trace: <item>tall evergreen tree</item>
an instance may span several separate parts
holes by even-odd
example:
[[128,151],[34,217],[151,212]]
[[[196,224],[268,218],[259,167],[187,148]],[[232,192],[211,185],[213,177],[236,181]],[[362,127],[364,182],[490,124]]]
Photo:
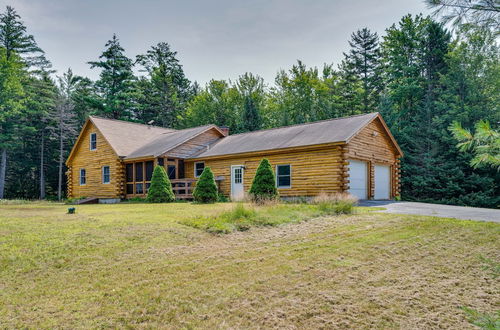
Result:
[[[359,80],[362,84],[362,112],[367,113],[375,110],[379,102],[379,95],[381,87],[381,81],[380,52],[377,33],[372,33],[368,28],[364,28],[352,33],[349,43],[351,48],[348,53],[344,53],[346,70],[350,70],[356,77],[354,84]],[[357,85],[352,87],[356,90]]]
[[23,124],[23,112],[27,110],[24,87],[27,77],[26,68],[37,64],[46,63],[43,56],[43,52],[36,43],[33,36],[27,33],[27,29],[17,13],[12,7],[7,6],[6,11],[0,14],[0,84],[3,86],[0,89],[0,98],[4,98],[0,105],[2,109],[0,115],[0,198],[4,197],[5,186],[7,173],[7,162],[9,149],[13,150],[15,144],[20,141],[19,137],[15,139],[17,132],[24,129]]
[[251,73],[246,73],[239,77],[236,83],[236,86],[241,96],[243,109],[242,111],[243,117],[241,120],[241,131],[252,131],[260,129],[262,127],[262,123],[260,111],[264,100],[264,83],[262,78]]
[[244,100],[243,125],[243,131],[252,131],[260,129],[262,125],[259,110],[255,102],[251,96],[245,96]]
[[13,7],[7,6],[5,12],[0,14],[0,46],[5,49],[5,55],[8,61],[15,54],[22,56],[23,60],[28,66],[36,63],[43,59],[43,50],[39,48],[33,36],[27,33],[27,29],[23,22]]
[[168,43],[162,42],[154,46],[143,55],[138,55],[136,62],[142,66],[143,70],[147,72],[148,76],[141,79],[138,85],[141,95],[140,104],[137,116],[141,121],[146,122],[153,120],[159,125],[167,127],[173,127],[178,126],[178,120],[183,114],[189,100],[193,93],[190,81],[186,78],[182,67],[177,58],[177,52],[173,51]]
[[101,69],[100,78],[96,83],[97,92],[99,96],[97,100],[98,109],[97,113],[110,118],[127,120],[133,118],[134,106],[133,102],[135,77],[132,70],[133,66],[133,61],[124,54],[124,49],[122,48],[116,35],[113,35],[112,39],[107,42],[105,46],[106,48],[99,58],[101,60],[88,62],[92,68],[97,68]]

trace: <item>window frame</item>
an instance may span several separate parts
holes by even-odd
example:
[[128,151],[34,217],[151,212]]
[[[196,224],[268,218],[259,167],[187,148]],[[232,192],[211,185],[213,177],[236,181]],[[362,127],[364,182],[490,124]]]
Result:
[[203,168],[202,173],[205,167],[205,162],[203,161],[198,161],[200,162],[195,162],[194,165],[194,176],[195,178],[199,178],[201,176],[201,172],[200,175],[197,175],[197,164],[203,164]]
[[[97,150],[97,134],[95,131],[94,133],[90,133],[89,145],[89,149],[90,151],[94,151]],[[93,149],[93,141],[92,137],[95,137],[95,146]]]
[[[105,165],[103,166],[101,171],[102,175],[102,184],[110,184],[111,182],[111,176],[110,167],[109,165]],[[106,183],[105,178],[105,168],[109,169],[108,170],[108,175],[107,173],[108,179],[108,180]]]
[[[79,171],[79,185],[82,186],[86,185],[86,169],[84,168],[80,168]],[[82,184],[82,178],[84,179],[84,181]],[[84,174],[82,177],[82,171]]]
[[[290,164],[278,164],[280,165],[276,165],[275,169],[276,173],[276,187],[279,189],[288,189],[292,188],[292,165]],[[285,177],[288,176],[289,178],[290,184],[287,186],[280,186],[279,183],[279,177],[280,177],[278,168],[281,166],[288,166],[289,168],[289,175],[281,175],[281,177]]]

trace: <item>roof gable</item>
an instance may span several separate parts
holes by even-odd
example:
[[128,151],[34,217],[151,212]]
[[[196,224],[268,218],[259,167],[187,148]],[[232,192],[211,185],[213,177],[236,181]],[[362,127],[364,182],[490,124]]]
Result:
[[89,118],[94,124],[115,151],[119,157],[124,157],[163,134],[174,132],[177,130],[141,124],[130,122],[90,116]]
[[204,126],[190,128],[162,134],[145,144],[141,146],[126,156],[125,159],[130,159],[146,157],[157,157],[164,154],[173,149],[187,142],[209,130],[216,130],[222,138],[223,134],[217,126],[213,125],[206,125]]

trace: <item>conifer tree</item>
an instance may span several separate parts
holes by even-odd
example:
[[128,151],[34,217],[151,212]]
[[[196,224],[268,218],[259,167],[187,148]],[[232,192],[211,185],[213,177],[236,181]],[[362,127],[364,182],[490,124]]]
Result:
[[95,83],[99,97],[97,98],[98,110],[100,114],[110,118],[124,120],[133,118],[133,107],[134,85],[135,77],[132,70],[133,66],[133,62],[124,54],[124,50],[120,44],[116,35],[114,34],[111,40],[106,43],[104,52],[100,56],[98,61],[92,61],[87,63],[93,68],[101,68],[100,79]]
[[276,186],[276,181],[275,176],[270,163],[267,158],[263,158],[260,163],[256,171],[252,184],[251,188],[249,192],[253,201],[257,202],[261,202],[274,199],[278,197],[278,192]]
[[196,184],[195,188],[193,192],[193,197],[196,202],[203,203],[215,203],[218,198],[218,191],[216,183],[214,177],[213,173],[209,167],[205,167]]
[[260,115],[259,110],[255,102],[251,96],[245,96],[244,100],[244,104],[243,129],[245,131],[252,131],[260,129],[262,124]]
[[[366,113],[375,111],[379,101],[379,94],[381,87],[381,81],[380,52],[377,33],[372,33],[368,28],[364,28],[352,33],[349,43],[351,48],[349,52],[344,54],[345,60],[345,66],[344,70],[350,70],[356,76],[357,80],[361,81],[362,89],[362,96],[361,100],[362,106],[362,112]],[[351,89],[355,89],[352,85]]]
[[165,171],[164,167],[157,165],[154,170],[151,180],[151,184],[147,196],[147,201],[153,203],[162,203],[171,202],[175,200],[175,196],[173,192],[171,183]]
[[193,92],[190,81],[186,78],[181,64],[177,58],[177,52],[173,51],[168,43],[161,42],[149,49],[145,54],[137,56],[136,61],[149,76],[141,78],[138,84],[138,88],[140,93],[139,107],[137,115],[140,120],[147,122],[154,120],[157,125],[168,127],[174,127],[178,126],[178,120],[184,113],[188,102],[192,96]]

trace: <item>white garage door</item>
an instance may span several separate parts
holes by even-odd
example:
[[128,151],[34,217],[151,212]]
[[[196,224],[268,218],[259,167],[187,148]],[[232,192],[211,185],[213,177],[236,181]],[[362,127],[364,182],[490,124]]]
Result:
[[382,165],[375,165],[374,174],[375,178],[374,179],[375,189],[374,199],[390,199],[390,167]]
[[367,184],[368,180],[367,175],[367,163],[361,161],[349,160],[349,193],[355,196],[359,199],[367,199]]

